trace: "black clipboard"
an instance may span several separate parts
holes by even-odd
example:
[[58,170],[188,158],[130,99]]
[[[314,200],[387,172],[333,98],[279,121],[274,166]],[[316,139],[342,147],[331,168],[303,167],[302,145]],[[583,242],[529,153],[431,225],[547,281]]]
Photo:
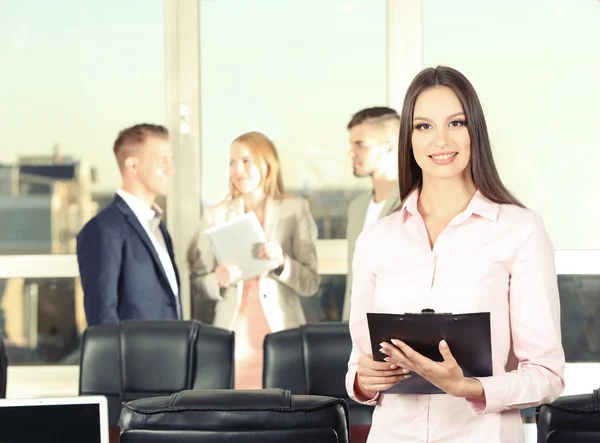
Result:
[[[465,377],[480,377],[491,376],[493,371],[492,365],[490,319],[490,312],[462,314],[436,313],[430,309],[425,309],[420,313],[391,314],[377,313],[367,313],[367,317],[373,356],[375,361],[383,361],[386,356],[380,352],[382,342],[390,342],[392,338],[401,340],[423,355],[435,361],[443,361],[439,350],[439,343],[442,339],[446,340],[451,351],[464,373]],[[402,381],[384,392],[396,394],[438,394],[444,392],[414,372],[410,378]]]

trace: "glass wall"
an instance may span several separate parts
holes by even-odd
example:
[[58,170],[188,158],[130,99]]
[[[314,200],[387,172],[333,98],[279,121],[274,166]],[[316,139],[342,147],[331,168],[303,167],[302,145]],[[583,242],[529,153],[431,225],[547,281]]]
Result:
[[600,222],[600,205],[595,204],[600,183],[597,165],[600,160],[600,152],[594,132],[600,118],[598,78],[600,71],[600,3],[596,1],[546,0],[487,2],[472,0],[449,2],[442,0],[423,0],[423,58],[425,66],[448,65],[462,71],[474,84],[485,110],[496,161],[502,178],[510,189],[527,205],[541,214],[557,249],[600,249],[600,236],[596,233]]
[[[284,182],[288,192],[308,197],[319,231],[319,239],[345,239],[348,202],[361,191],[371,186],[369,179],[357,179],[352,174],[346,126],[352,115],[362,108],[386,104],[386,2],[382,0],[330,0],[238,0],[218,1],[200,0],[200,31],[202,171],[203,205],[215,204],[227,196],[229,144],[237,136],[247,131],[256,130],[264,133],[274,141],[280,155]],[[320,292],[314,297],[301,299],[308,321],[339,320],[345,286],[345,276],[325,276]],[[197,302],[194,311],[197,318],[211,319],[213,302]]]
[[386,104],[386,10],[384,1],[259,0],[238,0],[218,1],[200,0],[200,31],[202,135],[202,186],[204,203],[211,204],[222,200],[227,193],[229,144],[237,136],[252,129],[264,132],[275,142],[281,158],[284,182],[288,191],[308,196],[319,228],[319,238],[345,238],[345,213],[348,200],[359,190],[370,186],[369,181],[354,178],[347,154],[349,147],[346,126],[353,113],[365,107]]
[[[23,0],[16,2],[4,2],[0,16],[0,60],[4,60],[0,88],[0,223],[0,254],[74,254],[75,236],[84,223],[109,202],[120,183],[120,175],[112,153],[112,144],[119,130],[139,122],[165,123],[164,0],[134,0],[123,2],[116,0],[58,0],[50,2]],[[12,363],[70,363],[69,356],[77,350],[79,333],[85,325],[77,300],[82,295],[78,279],[39,279],[33,275],[29,278],[10,278],[0,281],[0,331],[6,333]]]

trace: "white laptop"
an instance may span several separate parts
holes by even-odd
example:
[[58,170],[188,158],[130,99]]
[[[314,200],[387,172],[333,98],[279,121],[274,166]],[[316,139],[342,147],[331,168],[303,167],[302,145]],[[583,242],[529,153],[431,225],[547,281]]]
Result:
[[24,442],[47,443],[109,443],[108,411],[106,398],[102,396],[80,396],[82,397],[62,398],[16,399],[0,400],[0,443],[20,443]]

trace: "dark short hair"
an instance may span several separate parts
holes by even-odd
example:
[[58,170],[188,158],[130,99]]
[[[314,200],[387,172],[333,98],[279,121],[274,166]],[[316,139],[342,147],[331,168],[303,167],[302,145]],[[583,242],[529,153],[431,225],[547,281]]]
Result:
[[159,125],[143,123],[144,124],[137,124],[120,131],[118,136],[114,143],[113,151],[117,157],[122,147],[128,145],[143,144],[149,137],[153,137],[168,140],[169,138],[169,133],[166,127]]
[[494,161],[483,109],[476,92],[469,80],[460,72],[452,68],[444,66],[439,66],[435,68],[427,68],[421,71],[413,80],[407,90],[403,104],[399,135],[398,150],[399,190],[402,201],[415,189],[420,189],[422,185],[422,171],[415,159],[412,147],[414,109],[418,96],[428,89],[439,86],[450,88],[457,96],[464,110],[467,127],[471,142],[471,152],[470,169],[475,186],[483,196],[496,203],[523,206],[507,189],[501,181]]
[[400,117],[394,109],[387,107],[380,106],[376,107],[366,108],[359,111],[353,115],[347,126],[348,131],[354,127],[364,123],[377,123],[392,120],[400,121]]

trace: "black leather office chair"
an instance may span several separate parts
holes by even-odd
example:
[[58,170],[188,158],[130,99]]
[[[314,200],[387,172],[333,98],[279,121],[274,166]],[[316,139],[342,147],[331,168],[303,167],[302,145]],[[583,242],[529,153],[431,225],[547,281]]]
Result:
[[192,321],[126,321],[119,324],[94,326],[87,329],[82,336],[79,390],[79,395],[103,395],[107,397],[109,409],[109,424],[114,427],[118,422],[122,402],[137,399],[170,394],[188,389],[233,389],[234,373],[234,337],[232,332]]
[[345,388],[345,379],[348,361],[352,347],[348,323],[316,323],[306,325],[296,329],[285,330],[267,335],[264,344],[264,356],[263,387],[287,389],[296,395],[320,395],[344,399],[349,405],[349,425],[370,425],[373,407],[360,404],[350,399]]
[[0,334],[0,398],[6,398],[7,380],[7,373],[8,359],[5,347],[3,338]]
[[277,390],[235,390],[221,391],[205,390],[201,391],[186,391],[167,397],[149,398],[130,402],[124,406],[121,415],[121,443],[164,443],[168,442],[187,443],[326,443],[348,443],[347,407],[343,400],[317,396],[292,396],[289,391]]
[[537,410],[538,443],[600,443],[600,390],[596,390],[591,394],[576,395],[561,397],[551,404],[540,405]]

